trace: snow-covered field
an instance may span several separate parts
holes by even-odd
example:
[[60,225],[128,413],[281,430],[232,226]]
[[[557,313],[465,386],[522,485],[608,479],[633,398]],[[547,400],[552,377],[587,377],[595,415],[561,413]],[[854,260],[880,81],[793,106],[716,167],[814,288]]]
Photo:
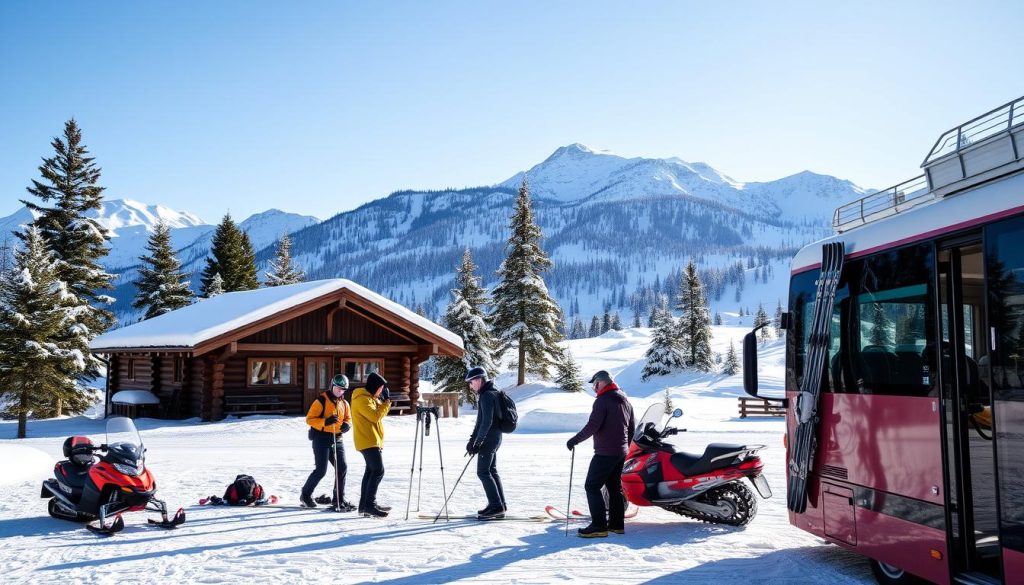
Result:
[[[759,502],[759,514],[748,527],[736,528],[703,524],[648,507],[626,524],[626,534],[591,541],[564,535],[564,523],[450,521],[405,520],[415,420],[407,417],[387,419],[386,474],[378,500],[396,507],[389,518],[380,520],[294,508],[213,508],[196,506],[198,498],[220,493],[238,472],[252,474],[267,490],[293,504],[312,463],[303,419],[296,417],[251,417],[218,422],[138,420],[161,496],[173,507],[185,506],[189,521],[173,532],[146,526],[143,514],[126,515],[127,529],[112,538],[97,537],[74,524],[49,518],[38,490],[68,434],[88,434],[101,441],[104,421],[81,417],[29,422],[29,439],[14,441],[15,423],[0,421],[0,455],[7,465],[0,482],[0,562],[4,583],[179,583],[292,582],[337,583],[378,582],[400,584],[463,582],[523,583],[576,582],[607,583],[871,583],[866,561],[789,526],[785,506],[781,418],[737,419],[736,398],[741,392],[739,376],[685,374],[639,383],[648,330],[613,331],[600,338],[570,342],[574,354],[586,373],[603,367],[613,372],[641,415],[648,404],[662,400],[666,387],[675,405],[687,411],[679,425],[691,429],[674,440],[683,450],[700,451],[711,441],[764,443],[767,476],[777,495]],[[570,458],[564,441],[585,422],[592,396],[564,394],[540,382],[515,390],[522,429],[506,437],[498,462],[512,514],[542,514],[545,505],[566,506]],[[464,446],[474,421],[472,410],[457,419],[443,419],[440,424],[445,479],[449,490],[465,464]],[[435,512],[443,502],[436,437],[430,436],[425,453],[421,510]],[[469,513],[485,505],[483,493],[471,467],[451,500],[452,513]],[[774,341],[762,351],[762,388],[780,389],[782,346]],[[571,506],[585,510],[583,486],[590,443],[577,450]],[[349,442],[348,499],[355,501],[364,464]],[[730,337],[738,343],[746,327],[715,327],[715,350],[723,352]],[[326,479],[317,493],[331,489]]]

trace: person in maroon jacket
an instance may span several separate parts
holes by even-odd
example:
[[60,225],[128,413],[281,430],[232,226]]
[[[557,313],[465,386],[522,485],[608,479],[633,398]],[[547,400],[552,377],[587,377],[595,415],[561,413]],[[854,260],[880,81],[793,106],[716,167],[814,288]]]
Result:
[[[624,534],[625,499],[622,492],[620,478],[629,442],[634,434],[635,424],[633,410],[628,400],[607,371],[600,370],[590,380],[596,394],[589,420],[582,430],[568,440],[567,446],[570,451],[578,444],[593,436],[595,453],[589,467],[585,485],[591,517],[591,524],[578,530],[578,536],[586,538],[606,537],[609,531]],[[607,509],[602,488],[607,489],[609,502]]]

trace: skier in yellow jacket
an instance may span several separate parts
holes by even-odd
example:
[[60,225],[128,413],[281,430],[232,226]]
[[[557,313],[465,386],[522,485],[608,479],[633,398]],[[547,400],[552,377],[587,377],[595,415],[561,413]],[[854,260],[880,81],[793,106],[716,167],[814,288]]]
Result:
[[330,390],[321,394],[311,405],[307,413],[306,420],[309,427],[309,438],[312,442],[315,464],[315,468],[303,486],[300,496],[300,504],[304,507],[315,508],[316,504],[312,497],[313,491],[326,474],[328,460],[335,468],[335,483],[330,504],[335,511],[351,512],[356,507],[344,499],[345,480],[347,468],[341,434],[348,432],[351,427],[350,408],[343,396],[349,382],[346,376],[340,374],[333,377]]
[[362,455],[366,464],[361,489],[358,511],[362,516],[386,517],[392,507],[379,505],[376,501],[376,492],[384,474],[382,455],[384,432],[383,421],[391,407],[390,392],[385,379],[377,373],[371,373],[367,378],[365,387],[355,389],[352,396],[354,439],[355,447]]

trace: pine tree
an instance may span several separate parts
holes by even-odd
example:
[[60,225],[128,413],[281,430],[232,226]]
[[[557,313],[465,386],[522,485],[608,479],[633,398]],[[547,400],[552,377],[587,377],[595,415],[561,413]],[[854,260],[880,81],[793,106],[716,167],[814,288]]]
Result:
[[634,318],[632,326],[634,328],[639,328],[643,327],[639,312],[635,312],[634,314]]
[[723,374],[730,375],[736,374],[740,370],[740,365],[736,351],[733,342],[730,340],[728,351],[725,358],[722,370]]
[[13,270],[6,272],[0,281],[0,403],[4,403],[6,414],[18,417],[17,438],[25,438],[29,413],[40,418],[58,414],[54,399],[72,412],[81,412],[96,400],[96,390],[83,385],[81,373],[89,356],[88,335],[77,319],[81,308],[80,299],[58,278],[60,263],[48,249],[42,231],[30,225],[19,237],[23,240],[23,249],[16,251]]
[[271,287],[298,283],[304,281],[305,277],[304,273],[298,268],[293,266],[291,255],[291,240],[287,233],[283,233],[278,243],[275,260],[271,261],[268,272],[266,270],[266,286]]
[[611,330],[611,317],[610,310],[607,306],[603,314],[601,322],[601,335]]
[[148,319],[191,304],[195,300],[189,284],[190,275],[182,270],[181,265],[171,246],[170,229],[165,222],[159,221],[149,238],[146,249],[150,254],[139,257],[143,264],[139,269],[139,278],[134,282],[138,291],[132,306],[137,309],[145,309],[144,319]]
[[255,289],[259,286],[255,261],[255,253],[251,241],[246,233],[240,230],[228,212],[214,232],[211,250],[212,257],[208,257],[201,277],[202,293],[206,298],[210,296],[211,286],[214,275],[221,274],[224,292],[230,292]]
[[616,331],[622,331],[623,327],[619,313],[616,312],[611,315],[610,324],[610,329]]
[[781,304],[781,299],[778,298],[777,305],[772,323],[774,332],[776,338],[780,338],[783,336],[782,321],[782,316],[783,312]]
[[678,328],[672,316],[667,310],[658,309],[655,315],[655,325],[651,343],[645,354],[646,362],[642,371],[642,380],[645,381],[651,377],[667,375],[682,370],[685,364],[683,350],[678,338]]
[[592,318],[590,326],[588,332],[588,337],[592,338],[597,337],[601,335],[601,321],[599,317],[595,315]]
[[582,339],[587,337],[587,332],[586,328],[583,324],[579,317],[574,317],[573,324],[570,333],[570,339]]
[[472,367],[482,367],[491,377],[497,373],[499,360],[495,349],[497,345],[488,326],[486,315],[490,301],[476,274],[477,267],[473,262],[471,252],[466,248],[456,278],[458,288],[451,290],[452,300],[447,307],[444,319],[444,326],[462,338],[465,352],[463,358],[438,357],[436,365],[434,385],[440,392],[462,392],[465,400],[476,405],[476,394],[470,390],[464,380],[468,369]]
[[527,371],[546,377],[549,369],[555,363],[559,350],[557,343],[563,338],[558,329],[561,318],[561,309],[550,296],[541,274],[551,267],[551,262],[541,247],[542,232],[534,220],[527,181],[524,177],[519,190],[514,213],[509,225],[511,233],[507,246],[508,254],[498,271],[500,280],[493,293],[494,301],[493,326],[501,354],[515,346],[518,351],[518,365],[517,385],[524,384]]
[[[55,137],[51,142],[55,155],[44,159],[40,168],[41,180],[33,180],[27,191],[45,204],[52,203],[51,207],[28,201],[21,201],[36,215],[33,223],[54,259],[57,279],[63,282],[71,295],[66,302],[74,306],[71,311],[78,328],[90,340],[107,330],[114,322],[113,314],[105,308],[115,301],[102,292],[112,289],[113,276],[104,270],[99,261],[108,253],[107,242],[110,238],[108,231],[94,219],[86,216],[89,212],[102,210],[102,187],[97,185],[102,172],[82,142],[81,130],[72,118],[65,123],[63,137]],[[77,377],[88,383],[99,376],[100,361],[87,352],[77,364]],[[71,403],[83,407],[78,410],[71,408],[71,414],[90,406],[78,397],[55,394],[53,413],[64,414],[64,398],[69,398]],[[68,340],[69,345],[61,351],[76,352],[77,340]],[[24,243],[28,233],[17,233]],[[76,383],[73,388],[86,388]]]
[[556,371],[555,381],[563,391],[570,392],[582,392],[584,388],[582,378],[580,367],[574,359],[569,349],[565,348],[561,353],[555,367]]
[[223,280],[219,272],[218,272],[213,275],[204,298],[211,298],[224,293]]
[[716,326],[721,326],[723,323],[722,318],[720,312],[716,312],[714,316],[713,323]]
[[686,366],[704,372],[712,371],[713,365],[713,358],[710,345],[711,339],[711,325],[701,282],[695,265],[691,259],[686,268],[682,278],[677,307],[682,313],[679,322],[679,336],[684,353]]
[[[763,304],[759,303],[757,312],[753,323],[754,327],[758,327],[762,325],[769,325],[770,322],[766,312],[764,309]],[[760,336],[761,340],[766,341],[770,339],[770,334],[769,329],[767,326],[760,329]]]
[[668,388],[665,388],[663,395],[664,414],[669,415],[673,414],[674,407],[672,399]]

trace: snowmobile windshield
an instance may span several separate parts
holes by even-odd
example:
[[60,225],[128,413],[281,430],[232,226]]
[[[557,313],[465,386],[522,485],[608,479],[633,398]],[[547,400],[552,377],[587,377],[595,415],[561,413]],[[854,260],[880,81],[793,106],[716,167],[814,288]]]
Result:
[[634,438],[635,441],[643,438],[644,433],[648,433],[652,430],[656,433],[661,431],[667,415],[664,412],[665,408],[663,404],[658,403],[650,406],[640,420],[636,427]]
[[119,445],[130,445],[136,447],[141,451],[143,447],[143,443],[141,437],[132,420],[126,417],[113,417],[107,420],[106,429],[106,444],[109,450]]

